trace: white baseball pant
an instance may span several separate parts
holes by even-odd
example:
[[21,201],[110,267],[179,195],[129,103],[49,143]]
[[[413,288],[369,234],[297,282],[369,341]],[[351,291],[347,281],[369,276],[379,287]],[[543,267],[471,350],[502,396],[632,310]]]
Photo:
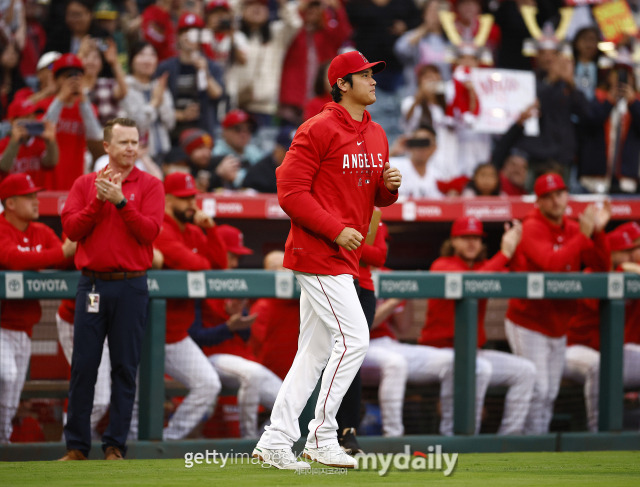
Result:
[[282,380],[273,372],[259,363],[231,354],[215,354],[208,357],[210,362],[218,373],[224,386],[238,390],[237,396],[240,424],[240,433],[243,438],[255,438],[259,437],[258,422],[258,411],[261,404],[270,410],[273,408]]
[[[189,391],[187,395],[171,417],[163,431],[163,440],[176,440],[185,438],[194,428],[201,421],[212,413],[217,398],[221,390],[221,383],[218,375],[200,348],[189,336],[176,343],[165,344],[165,373],[184,385]],[[139,419],[139,376],[132,416],[129,437],[133,439],[138,439]]]
[[301,287],[300,308],[301,320],[297,354],[278,394],[271,416],[271,422],[257,445],[270,449],[289,449],[300,436],[298,420],[322,373],[321,387],[315,409],[315,418],[309,423],[308,446],[316,448],[338,443],[336,414],[344,396],[363,361],[369,344],[369,332],[365,316],[358,298],[352,276],[345,274],[334,276],[309,274],[296,272],[296,277]]
[[510,346],[514,354],[529,360],[534,364],[536,371],[533,393],[524,428],[524,434],[544,434],[548,432],[553,413],[554,403],[558,394],[564,366],[566,345],[566,336],[558,338],[549,337],[518,325],[505,318],[505,331]]
[[[600,352],[582,345],[567,346],[564,376],[574,381],[584,385],[584,396],[589,431],[598,432],[599,400],[599,380]],[[634,344],[625,344],[623,350],[623,386],[628,387],[640,387],[640,345]]]
[[[363,363],[363,372],[366,377],[368,367],[380,370],[380,382],[378,391],[383,427],[383,435],[390,437],[402,436],[404,432],[402,413],[406,383],[420,384],[440,383],[440,397],[441,415],[440,432],[444,435],[453,435],[454,351],[450,348],[439,348],[421,345],[405,344],[388,337],[381,337],[370,341],[369,349]],[[476,364],[476,434],[480,429],[482,407],[491,372],[491,364],[478,357]]]
[[497,434],[502,435],[515,435],[523,433],[525,422],[532,397],[536,373],[535,365],[529,360],[509,353],[493,350],[486,350],[482,349],[477,352],[479,358],[490,363],[492,367],[491,377],[489,383],[489,387],[508,387],[508,391],[505,397],[503,415],[500,427]]
[[20,401],[21,392],[25,382],[31,354],[31,340],[26,332],[0,328],[0,444],[8,444],[12,433],[12,421],[18,408]]
[[[102,438],[96,431],[97,425],[104,416],[108,409],[110,404],[111,386],[110,374],[111,370],[110,358],[108,344],[108,339],[105,338],[102,354],[97,376],[94,395],[94,401],[90,420],[91,424],[92,438],[98,440]],[[58,313],[56,313],[56,322],[59,341],[66,359],[70,366],[73,350],[74,325],[62,319]],[[66,412],[63,416],[63,427],[66,422]]]

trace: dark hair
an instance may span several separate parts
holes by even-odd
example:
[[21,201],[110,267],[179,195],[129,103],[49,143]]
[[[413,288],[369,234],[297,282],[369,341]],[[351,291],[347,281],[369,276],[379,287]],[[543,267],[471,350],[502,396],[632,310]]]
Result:
[[[262,44],[268,43],[271,39],[271,35],[270,26],[271,22],[272,21],[268,20],[260,27],[258,32],[261,39]],[[240,24],[239,30],[245,34],[250,39],[252,32],[248,23],[243,19],[241,19]]]
[[[419,86],[421,77],[430,72],[438,74],[442,81],[442,73],[436,64],[425,64],[416,68],[416,80]],[[429,103],[425,101],[426,102],[421,103],[422,113],[420,122],[425,123],[429,125],[433,125],[433,117],[429,107]],[[444,93],[437,93],[435,96],[435,104],[439,106],[443,111],[446,111],[446,101]]]
[[[598,28],[594,26],[588,26],[579,30],[575,35],[571,44],[572,47],[573,57],[577,64],[579,58],[578,54],[577,45],[579,39],[584,35],[590,32],[595,34],[596,37],[599,41],[601,38],[600,33]],[[598,47],[594,60],[593,58],[591,61],[596,62],[603,53]]]
[[137,41],[130,47],[129,52],[128,60],[129,68],[129,72],[133,74],[133,60],[135,56],[136,56],[144,49],[148,46],[152,47],[157,56],[157,52],[154,46],[150,43],[146,41]]
[[314,95],[321,96],[325,94],[325,81],[327,74],[328,63],[323,63],[319,65],[315,79],[314,84]]
[[94,5],[93,5],[95,2],[91,0],[68,0],[65,5],[65,11],[69,4],[73,3],[77,3],[81,5],[85,8],[90,12],[92,12]]
[[[333,101],[337,103],[341,101],[342,97],[342,92],[339,88],[337,82],[332,86],[331,94]],[[343,80],[353,87],[353,84],[352,73],[350,73],[342,77]]]
[[133,127],[137,128],[136,122],[129,118],[120,117],[109,120],[105,125],[103,131],[103,139],[106,143],[111,141],[113,128],[116,125],[127,127]]
[[486,162],[480,164],[476,167],[470,180],[466,187],[473,190],[476,195],[480,195],[479,191],[475,183],[475,179],[478,173],[483,169],[489,167],[494,169],[496,173],[497,179],[497,183],[495,187],[491,192],[490,196],[499,196],[501,189],[500,179],[499,175],[498,170],[495,165],[490,162]]

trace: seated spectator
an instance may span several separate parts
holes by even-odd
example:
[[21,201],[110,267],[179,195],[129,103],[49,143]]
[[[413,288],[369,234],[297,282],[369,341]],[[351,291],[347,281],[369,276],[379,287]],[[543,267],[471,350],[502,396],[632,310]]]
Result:
[[8,119],[12,122],[11,135],[0,140],[0,181],[8,174],[24,173],[29,175],[37,186],[45,186],[47,177],[46,173],[54,168],[58,164],[59,154],[56,138],[55,125],[49,121],[37,120],[36,115],[40,111],[40,118],[44,112],[36,105],[32,103],[27,99],[16,99],[10,104],[8,112]]
[[93,21],[96,27],[104,31],[107,35],[104,41],[109,40],[113,41],[116,47],[118,62],[122,68],[126,68],[128,64],[128,56],[125,39],[122,31],[120,28],[120,13],[118,9],[111,0],[99,0],[95,5],[93,12]]
[[266,156],[248,169],[246,176],[243,183],[243,187],[250,188],[262,193],[277,193],[276,176],[276,169],[281,165],[293,139],[295,133],[295,129],[291,127],[282,127],[276,139],[276,143],[272,153]]
[[332,101],[331,92],[331,85],[329,85],[328,76],[328,71],[329,63],[323,63],[318,69],[314,83],[314,92],[315,96],[306,103],[303,114],[303,121],[305,121],[321,112],[325,104]]
[[164,61],[172,57],[176,56],[177,52],[176,48],[177,42],[176,26],[173,21],[171,12],[172,0],[156,0],[155,2],[147,6],[142,13],[141,18],[141,28],[142,38],[153,45],[158,55],[159,61]]
[[509,196],[521,196],[529,194],[525,187],[528,171],[528,162],[525,154],[516,150],[505,160],[499,175],[500,179],[500,186],[503,193]]
[[27,86],[20,72],[19,66],[20,62],[20,52],[13,40],[8,41],[0,40],[0,79],[2,79],[2,88],[0,92],[0,119],[7,119],[7,112],[9,104],[13,101],[17,92]]
[[46,52],[39,58],[36,68],[36,82],[34,87],[26,87],[16,92],[14,99],[26,98],[31,102],[35,104],[45,99],[55,95],[57,89],[52,70],[54,62],[62,56],[59,52]]
[[494,165],[491,163],[484,163],[477,166],[473,174],[471,179],[462,193],[462,196],[470,197],[483,196],[497,196],[502,194],[498,172]]
[[147,148],[147,154],[159,164],[164,156],[171,147],[169,132],[174,128],[176,121],[172,95],[167,86],[168,80],[168,72],[153,80],[158,64],[158,58],[154,48],[150,43],[140,42],[133,46],[130,55],[130,74],[126,76],[127,94],[120,104],[120,110],[129,117],[136,121],[140,135],[140,148]]
[[[489,386],[510,388],[506,396],[503,417],[497,434],[522,434],[534,386],[535,367],[529,360],[507,353],[494,350],[482,349],[486,342],[484,323],[487,299],[480,299],[478,305],[477,343],[478,349],[477,360],[488,362],[491,370]],[[442,246],[441,255],[430,267],[431,272],[496,272],[508,270],[507,266],[521,240],[522,227],[518,221],[503,233],[500,250],[493,258],[486,260],[482,238],[485,234],[481,222],[474,217],[464,217],[456,219],[452,225],[450,239]],[[418,343],[453,350],[455,323],[455,304],[453,300],[429,299],[426,321]]]
[[212,161],[211,152],[213,145],[213,139],[208,133],[200,129],[187,129],[181,133],[179,138],[180,146],[184,152],[188,157],[188,162],[190,170],[199,191],[208,192],[218,186],[214,180],[217,176],[215,173],[215,168]]
[[[257,317],[251,328],[249,343],[253,354],[259,362],[277,375],[283,380],[289,370],[297,352],[300,321],[300,310],[299,299],[286,299],[260,298],[251,306],[250,314]],[[271,251],[264,257],[264,269],[272,271],[288,271],[283,267],[284,251]]]
[[[39,217],[37,192],[43,189],[36,186],[28,174],[13,174],[0,181],[0,202],[5,210],[0,216],[0,268],[6,270],[37,270],[54,267],[65,267],[71,257],[75,254],[76,244],[67,239],[63,244],[50,227],[36,221]],[[0,369],[0,444],[7,444],[12,434],[12,420],[17,411],[31,356],[31,339],[33,327],[41,318],[41,308],[38,300],[2,300],[0,308],[0,355],[2,362]]]
[[[282,383],[279,377],[255,360],[248,347],[249,329],[257,317],[256,315],[246,315],[245,304],[242,300],[223,300],[207,299],[202,302],[202,320],[197,318],[189,331],[192,338],[201,346],[219,375],[224,387],[238,388],[238,404],[240,416],[240,430],[243,438],[254,438],[258,436],[258,409],[261,404],[269,409],[273,407],[279,389]],[[253,252],[244,246],[242,233],[237,229],[228,225],[222,225],[217,228],[227,250],[228,269],[236,269],[240,257]]]

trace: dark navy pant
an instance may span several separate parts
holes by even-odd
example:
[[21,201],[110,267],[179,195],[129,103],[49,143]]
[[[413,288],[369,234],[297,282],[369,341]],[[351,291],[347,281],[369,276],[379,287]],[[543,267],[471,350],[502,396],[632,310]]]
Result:
[[[118,447],[125,455],[127,435],[129,431],[136,389],[136,374],[140,359],[141,347],[147,319],[148,293],[146,276],[114,281],[107,281],[81,276],[77,290],[72,361],[67,423],[64,429],[67,449],[77,449],[88,455],[91,445],[90,419],[93,403],[95,385],[105,337],[108,337],[111,365],[111,397],[108,426],[103,436],[103,450],[110,446]],[[91,292],[94,283],[96,292],[100,294],[100,308],[98,313],[87,313],[87,294]]]

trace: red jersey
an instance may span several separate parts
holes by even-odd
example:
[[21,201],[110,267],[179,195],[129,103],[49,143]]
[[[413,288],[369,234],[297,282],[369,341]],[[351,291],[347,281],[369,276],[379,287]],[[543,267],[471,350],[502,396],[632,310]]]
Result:
[[388,247],[386,241],[388,234],[387,225],[380,221],[374,241],[372,245],[362,244],[362,253],[359,265],[360,272],[359,277],[359,285],[364,289],[375,291],[374,285],[371,276],[371,266],[379,268],[384,266],[387,257]]
[[129,202],[121,209],[117,209],[113,204],[97,199],[95,186],[96,172],[84,175],[77,179],[70,191],[61,214],[62,225],[65,233],[71,240],[79,242],[75,257],[75,264],[78,269],[88,269],[98,272],[125,271],[144,271],[151,268],[153,253],[152,244],[159,233],[162,224],[164,212],[164,190],[160,180],[134,167],[122,184],[122,192]]
[[[217,233],[217,227],[207,229],[207,237],[200,228],[195,225],[187,223],[181,232],[177,222],[170,216],[165,214],[162,228],[153,245],[164,255],[164,268],[192,271],[215,269],[223,269],[227,267],[226,250]],[[195,318],[194,302],[190,299],[168,299],[166,313],[166,344],[179,342],[188,336],[188,331]]]
[[568,324],[567,337],[567,345],[583,345],[599,351],[600,343],[599,327],[600,325],[600,303],[598,299],[577,299],[576,312],[572,315]]
[[389,159],[387,138],[381,126],[372,121],[369,113],[365,110],[362,122],[355,121],[346,109],[337,103],[331,102],[326,105],[320,114],[305,122],[298,128],[290,148],[281,166],[276,169],[279,204],[291,218],[291,228],[285,247],[284,266],[297,271],[329,275],[350,274],[357,278],[359,274],[358,264],[362,251],[362,246],[354,251],[348,251],[333,242],[346,226],[353,228],[366,236],[374,206],[389,206],[397,200],[398,192],[392,193],[384,186],[383,175],[384,165]]
[[249,344],[258,362],[268,368],[280,377],[284,379],[292,364],[298,349],[298,343],[300,316],[299,300],[288,300],[264,298],[256,301],[251,308],[250,314],[258,314],[256,319],[251,328],[251,333]]
[[[64,266],[66,260],[62,251],[62,243],[50,227],[38,222],[30,222],[26,230],[22,232],[6,220],[4,213],[0,217],[0,268],[6,270],[38,270],[53,267]],[[31,337],[33,326],[41,320],[41,308],[38,300],[1,300],[0,305],[0,326],[6,329],[24,331]]]
[[[203,353],[208,356],[215,354],[228,354],[240,356],[249,360],[256,361],[247,343],[243,338],[240,333],[230,331],[231,337],[216,345],[208,346],[202,346]],[[230,316],[225,309],[225,299],[204,299],[202,302],[202,321],[205,328],[215,327],[227,322]]]
[[[522,239],[511,262],[511,270],[519,272],[579,272],[582,265],[590,267],[597,272],[606,272],[609,268],[609,253],[604,232],[595,232],[590,240],[580,231],[579,224],[565,216],[561,225],[552,224],[536,207],[524,221]],[[510,299],[506,317],[519,326],[553,337],[560,337],[566,334],[569,321],[576,310],[576,300],[545,299],[541,300]]]
[[[429,299],[425,324],[419,339],[420,344],[438,347],[454,347],[455,316],[455,304],[454,300],[438,299]],[[470,269],[467,263],[458,256],[440,257],[431,265],[430,272],[495,272],[506,271],[509,260],[501,251],[487,261],[477,261]],[[484,323],[487,303],[487,299],[478,299],[477,325],[478,337],[477,347],[482,347],[486,341]]]
[[[9,173],[0,172],[0,181],[9,174],[20,173],[25,173],[30,175],[35,185],[39,187],[46,187],[46,176],[52,172],[53,168],[46,168],[41,165],[42,158],[44,157],[46,150],[46,144],[43,139],[36,137],[30,137],[25,144],[20,144],[19,149]],[[0,155],[4,153],[10,141],[10,136],[0,139]]]

